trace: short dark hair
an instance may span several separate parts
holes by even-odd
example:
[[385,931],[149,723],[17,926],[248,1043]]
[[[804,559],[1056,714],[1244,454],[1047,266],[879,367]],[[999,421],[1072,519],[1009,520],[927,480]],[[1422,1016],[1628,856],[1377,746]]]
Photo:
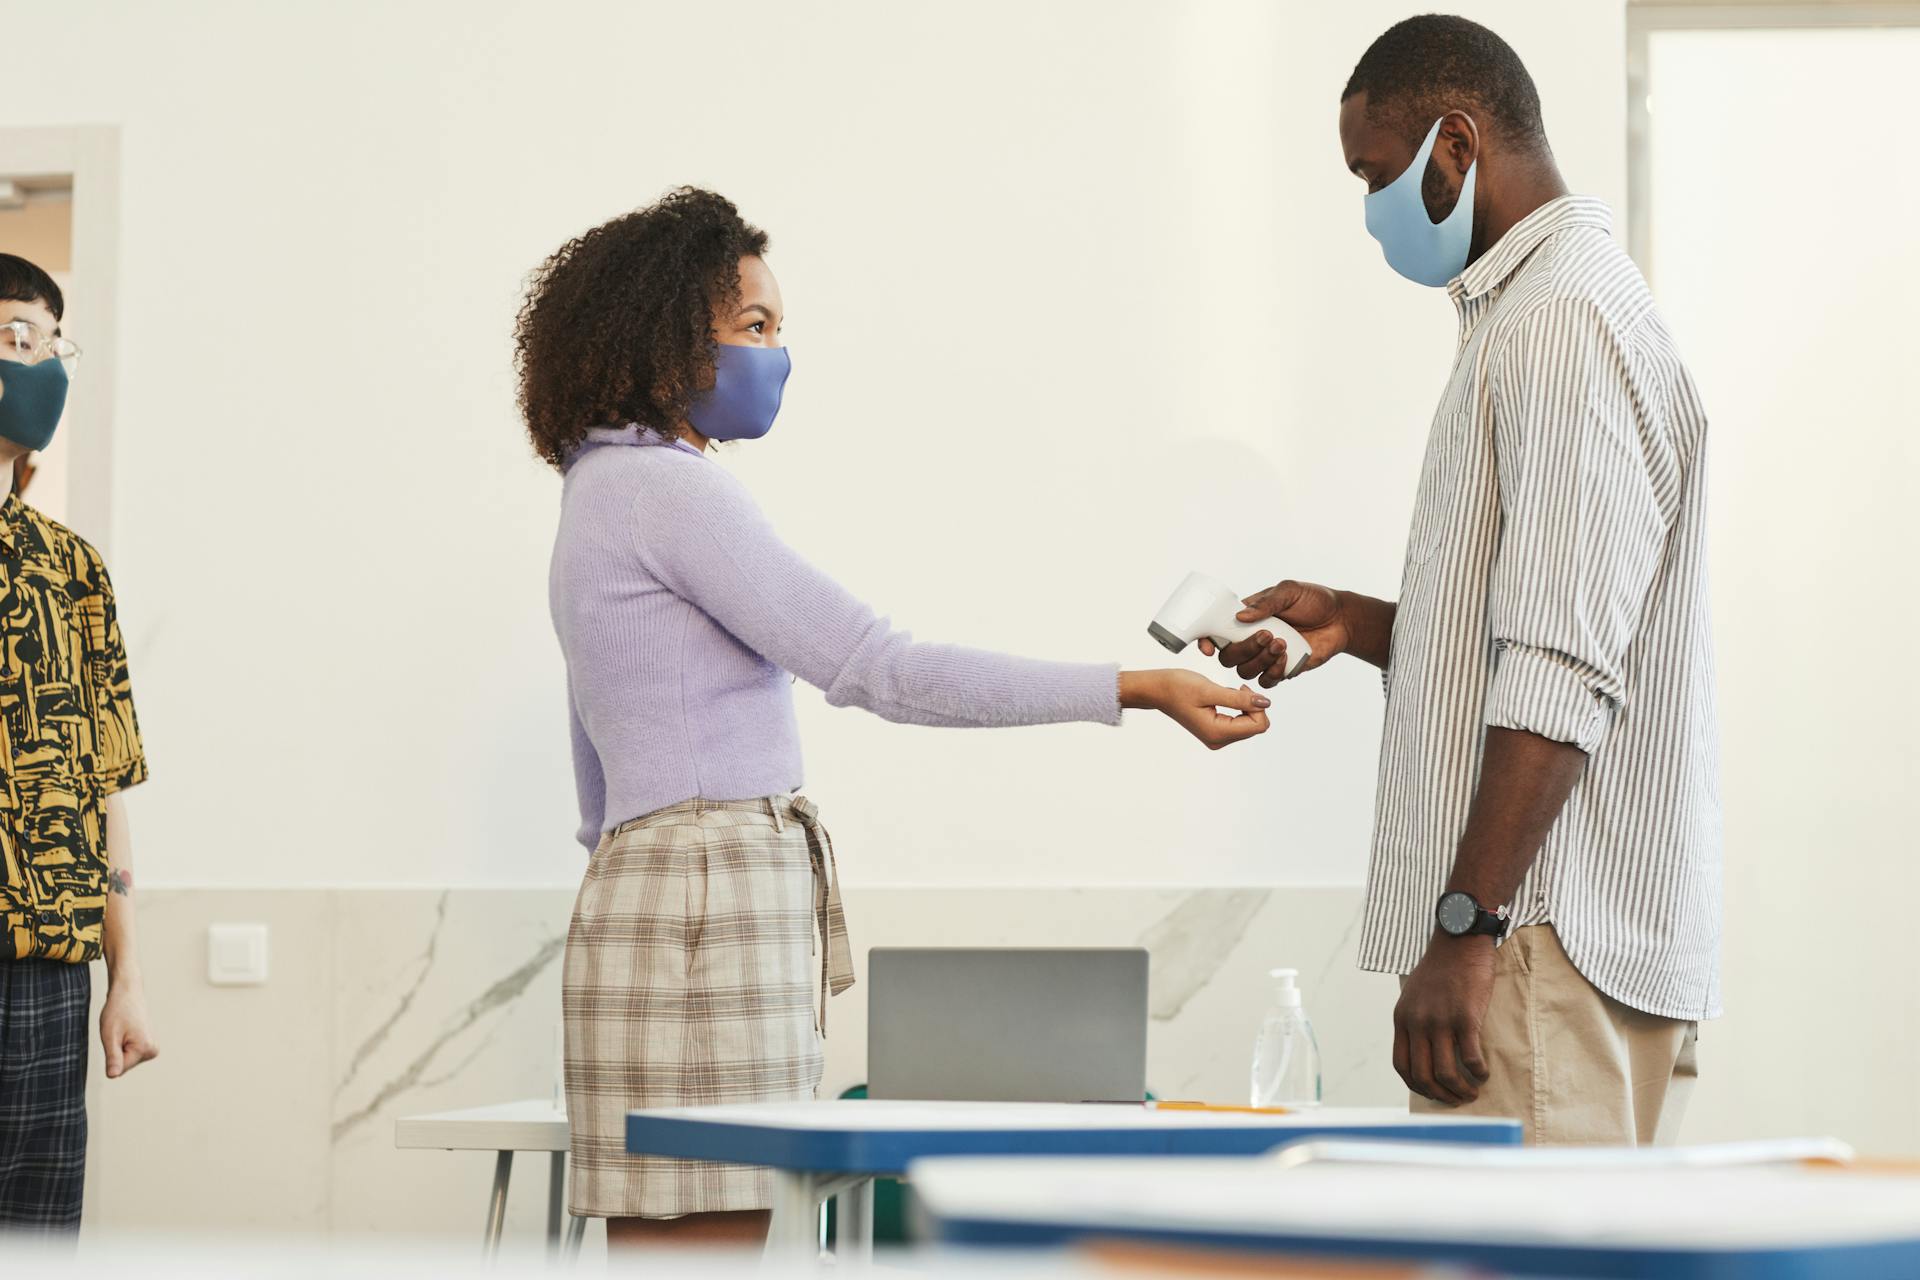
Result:
[[47,272],[28,260],[11,254],[0,253],[0,301],[37,302],[45,305],[57,321],[64,317],[64,297],[58,285]]
[[1369,118],[1418,142],[1430,125],[1448,110],[1469,106],[1483,112],[1509,139],[1526,147],[1547,145],[1537,88],[1514,49],[1489,28],[1458,16],[1431,14],[1408,18],[1392,26],[1370,45],[1355,67],[1341,95],[1341,102],[1365,92]]
[[670,435],[679,428],[694,397],[713,385],[713,315],[740,294],[739,261],[766,253],[767,234],[743,220],[732,202],[710,191],[683,186],[655,203],[615,218],[566,243],[533,272],[515,331],[520,406],[535,452],[559,468],[592,427],[634,422]]

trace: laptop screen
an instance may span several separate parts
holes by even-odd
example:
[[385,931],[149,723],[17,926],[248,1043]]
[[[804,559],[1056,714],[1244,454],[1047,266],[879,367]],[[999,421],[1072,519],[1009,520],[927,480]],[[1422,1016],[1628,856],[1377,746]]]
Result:
[[878,1099],[1063,1102],[1144,1101],[1150,955],[1145,949],[1003,949],[873,948],[869,954],[869,1096]]

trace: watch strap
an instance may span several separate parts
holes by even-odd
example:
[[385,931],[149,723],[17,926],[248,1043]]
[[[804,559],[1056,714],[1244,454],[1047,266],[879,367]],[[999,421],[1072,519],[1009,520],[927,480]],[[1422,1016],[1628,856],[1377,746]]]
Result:
[[1492,936],[1496,941],[1502,940],[1510,928],[1511,922],[1508,908],[1503,906],[1495,910],[1489,910],[1475,901],[1477,910],[1474,924],[1469,932],[1474,935]]
[[[1474,907],[1474,917],[1470,925],[1463,931],[1455,933],[1442,924],[1443,931],[1457,937],[1489,936],[1498,941],[1503,940],[1511,926],[1510,908],[1504,905],[1494,910],[1487,909],[1469,892],[1454,890],[1442,895],[1439,903],[1444,904],[1448,898],[1463,898]],[[1441,915],[1436,906],[1436,919]]]

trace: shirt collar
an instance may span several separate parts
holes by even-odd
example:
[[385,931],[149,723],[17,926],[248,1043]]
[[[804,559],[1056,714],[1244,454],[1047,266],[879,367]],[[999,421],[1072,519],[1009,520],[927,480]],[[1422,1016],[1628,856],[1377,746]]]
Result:
[[1595,226],[1606,232],[1611,230],[1611,213],[1605,202],[1596,197],[1569,194],[1548,201],[1524,217],[1448,285],[1449,294],[1457,303],[1465,299],[1475,299],[1506,282],[1543,240],[1555,233],[1574,226]]
[[17,526],[24,518],[24,505],[16,495],[9,492],[0,506],[0,549],[10,556],[18,550]]
[[698,456],[700,452],[682,439],[666,437],[651,429],[632,423],[619,426],[602,426],[588,429],[583,439],[566,457],[563,470],[569,470],[587,453],[597,448],[611,446],[670,446]]

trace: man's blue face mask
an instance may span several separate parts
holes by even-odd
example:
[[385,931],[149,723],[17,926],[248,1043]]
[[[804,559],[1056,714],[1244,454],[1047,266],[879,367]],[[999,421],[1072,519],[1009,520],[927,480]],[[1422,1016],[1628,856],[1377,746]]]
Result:
[[1392,183],[1365,196],[1365,225],[1381,245],[1387,262],[1399,274],[1419,284],[1436,287],[1445,286],[1465,268],[1470,251],[1477,158],[1464,176],[1461,193],[1449,215],[1436,225],[1429,216],[1421,193],[1424,176],[1437,136],[1441,120],[1436,120],[1410,164]]
[[0,436],[30,451],[44,450],[51,441],[65,406],[69,384],[66,370],[60,359],[47,359],[32,365],[8,360],[0,360]]

